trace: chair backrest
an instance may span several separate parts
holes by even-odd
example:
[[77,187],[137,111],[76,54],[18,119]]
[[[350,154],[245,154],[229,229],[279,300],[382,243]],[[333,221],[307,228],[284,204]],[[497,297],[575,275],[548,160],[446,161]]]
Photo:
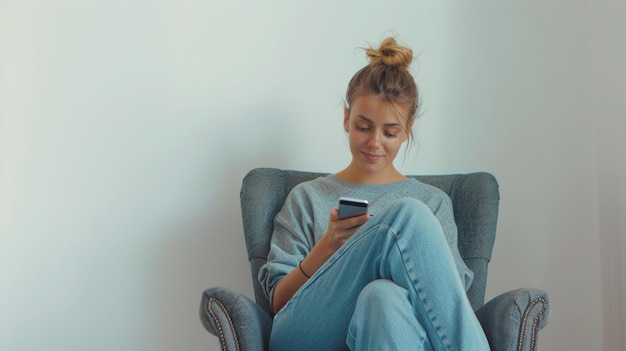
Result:
[[[474,280],[468,292],[470,302],[475,310],[483,305],[486,285],[487,269],[495,239],[499,200],[499,188],[495,177],[487,172],[465,174],[417,176],[410,176],[420,181],[440,188],[450,196],[453,204],[455,219],[458,229],[458,243],[461,256],[467,265],[474,273]],[[289,192],[296,184],[327,174],[267,168],[258,168],[250,171],[243,180],[240,196],[244,233],[250,265],[256,302],[271,315],[268,300],[265,296],[257,278],[260,267],[266,262],[273,230],[273,221],[275,216],[282,207]]]

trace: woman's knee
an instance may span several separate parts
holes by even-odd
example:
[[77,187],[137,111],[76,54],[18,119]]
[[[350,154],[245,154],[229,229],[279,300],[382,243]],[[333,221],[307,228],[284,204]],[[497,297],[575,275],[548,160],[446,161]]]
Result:
[[368,314],[384,315],[388,310],[396,308],[406,308],[409,301],[408,291],[391,280],[382,279],[378,279],[367,284],[360,293],[357,300],[357,309]]
[[396,217],[403,218],[407,218],[411,220],[421,219],[424,220],[437,220],[432,211],[426,204],[419,200],[414,198],[403,198],[397,200],[389,206],[389,212]]
[[412,198],[404,198],[396,201],[388,208],[387,217],[387,224],[398,233],[403,232],[412,232],[418,236],[433,236],[438,239],[443,238],[443,230],[439,221],[430,208],[425,204],[419,200]]
[[411,348],[421,340],[424,340],[424,334],[420,327],[415,313],[415,309],[411,304],[408,290],[390,280],[381,279],[372,281],[363,288],[358,298],[356,308],[350,323],[347,342],[351,349],[360,349],[359,345],[368,345],[367,349],[408,349],[406,340],[410,341]]

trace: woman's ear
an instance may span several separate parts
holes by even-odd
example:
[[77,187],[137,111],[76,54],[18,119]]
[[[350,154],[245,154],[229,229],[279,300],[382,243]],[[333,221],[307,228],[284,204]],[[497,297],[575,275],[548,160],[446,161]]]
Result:
[[346,107],[344,107],[344,129],[346,133],[349,133],[349,122],[350,112],[348,108]]

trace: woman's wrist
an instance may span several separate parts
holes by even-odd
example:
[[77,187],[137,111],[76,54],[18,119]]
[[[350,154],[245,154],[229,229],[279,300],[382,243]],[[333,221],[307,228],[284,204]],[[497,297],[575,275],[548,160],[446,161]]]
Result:
[[315,261],[321,261],[320,266],[334,254],[337,250],[332,244],[328,235],[324,235],[313,248],[308,256],[313,256],[315,259]]
[[323,236],[313,248],[309,254],[299,263],[299,269],[305,277],[309,278],[334,254],[335,250],[329,244],[326,236]]
[[311,276],[305,272],[304,268],[302,266],[302,262],[305,260],[301,260],[299,264],[299,268],[300,272],[308,279],[312,277]]

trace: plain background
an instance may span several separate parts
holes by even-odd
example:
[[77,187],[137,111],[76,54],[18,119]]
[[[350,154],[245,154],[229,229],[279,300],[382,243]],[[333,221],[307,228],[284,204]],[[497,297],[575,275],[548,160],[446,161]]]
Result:
[[2,1],[0,10],[0,350],[218,350],[217,339],[202,328],[197,314],[202,289],[220,285],[252,295],[240,220],[239,187],[246,171],[261,166],[329,172],[341,170],[351,158],[342,126],[342,98],[349,78],[366,63],[361,48],[394,34],[418,56],[412,68],[423,97],[422,116],[415,129],[417,143],[405,160],[399,157],[398,168],[411,175],[490,171],[499,179],[502,196],[497,240],[489,277],[487,298],[518,287],[540,287],[550,292],[553,308],[550,323],[540,334],[540,350],[624,350],[625,232],[625,104],[620,100],[626,75],[626,4],[620,0],[490,1],[315,1],[81,0],[49,1]]

